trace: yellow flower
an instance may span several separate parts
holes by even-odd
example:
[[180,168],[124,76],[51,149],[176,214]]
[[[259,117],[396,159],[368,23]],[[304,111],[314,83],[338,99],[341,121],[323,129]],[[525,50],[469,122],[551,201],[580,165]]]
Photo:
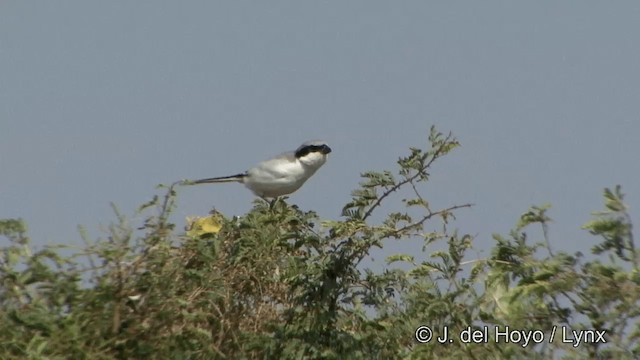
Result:
[[205,217],[187,217],[187,235],[194,237],[198,237],[202,236],[206,234],[217,234],[221,230],[224,220],[224,216],[219,212],[214,210],[213,214]]

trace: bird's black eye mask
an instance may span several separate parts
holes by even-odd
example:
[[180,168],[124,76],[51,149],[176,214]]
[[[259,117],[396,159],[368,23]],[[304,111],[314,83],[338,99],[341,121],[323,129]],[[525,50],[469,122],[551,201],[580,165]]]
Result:
[[295,153],[296,158],[304,157],[310,153],[315,152],[319,152],[323,154],[327,154],[331,152],[332,151],[330,147],[324,144],[322,145],[308,145],[300,147]]

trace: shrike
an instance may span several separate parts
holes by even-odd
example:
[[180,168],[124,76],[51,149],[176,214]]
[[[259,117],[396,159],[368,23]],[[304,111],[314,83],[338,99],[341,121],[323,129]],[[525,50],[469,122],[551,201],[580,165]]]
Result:
[[185,180],[182,184],[196,184],[238,182],[242,183],[256,195],[262,198],[275,198],[295,192],[326,162],[328,154],[333,150],[323,141],[315,140],[305,142],[294,151],[287,152],[260,163],[246,172],[230,176],[209,178],[192,181]]

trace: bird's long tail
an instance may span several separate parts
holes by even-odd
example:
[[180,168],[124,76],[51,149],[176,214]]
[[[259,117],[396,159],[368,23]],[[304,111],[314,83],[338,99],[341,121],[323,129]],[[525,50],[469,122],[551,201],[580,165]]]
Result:
[[237,182],[243,182],[243,179],[248,175],[244,173],[233,175],[232,176],[218,177],[210,178],[195,180],[186,180],[182,181],[182,185],[190,185],[201,184],[214,183]]

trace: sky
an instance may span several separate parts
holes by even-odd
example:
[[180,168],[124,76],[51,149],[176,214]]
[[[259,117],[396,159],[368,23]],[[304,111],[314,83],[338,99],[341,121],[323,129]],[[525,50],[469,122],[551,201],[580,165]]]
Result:
[[[371,170],[395,170],[398,157],[406,155],[410,146],[425,147],[430,126],[454,134],[463,145],[433,166],[431,181],[422,187],[425,197],[436,207],[473,202],[474,208],[461,210],[454,225],[462,233],[473,234],[475,250],[486,255],[493,244],[492,233],[507,233],[529,206],[551,203],[550,241],[557,250],[588,252],[596,240],[580,228],[594,211],[602,209],[602,188],[621,184],[636,224],[640,216],[640,141],[640,2],[535,2],[317,1],[311,2],[183,1],[7,1],[0,2],[0,218],[24,218],[34,244],[82,244],[76,226],[84,225],[94,237],[104,236],[102,229],[115,218],[109,205],[112,201],[126,215],[132,216],[138,206],[160,192],[154,186],[179,180],[235,174],[309,139],[325,139],[333,149],[328,162],[288,201],[304,210],[316,210],[322,219],[340,219],[340,212],[360,180],[360,173]],[[252,207],[253,195],[238,183],[180,188],[176,216],[205,215],[213,206],[227,215],[242,215]],[[408,249],[407,244],[392,242],[378,255],[388,255]],[[388,202],[380,214],[400,210],[394,202]]]

